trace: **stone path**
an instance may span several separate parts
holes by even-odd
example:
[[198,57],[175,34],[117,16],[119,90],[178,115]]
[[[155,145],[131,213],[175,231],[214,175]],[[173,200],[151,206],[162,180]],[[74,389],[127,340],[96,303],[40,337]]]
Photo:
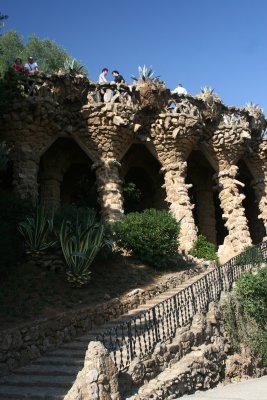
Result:
[[201,399],[220,400],[267,400],[267,376],[263,377],[249,380],[218,387],[214,389],[201,392],[198,392],[193,395],[189,395],[185,396],[179,398],[179,400]]
[[47,353],[27,366],[19,368],[13,374],[0,378],[0,400],[6,400],[10,399],[19,400],[25,399],[32,400],[62,400],[74,382],[78,372],[82,369],[85,355],[89,341],[94,340],[96,335],[104,331],[130,319],[135,316],[161,302],[169,298],[183,289],[190,284],[206,274],[206,272],[191,278],[182,284],[163,293],[141,305],[136,309],[131,311],[115,320],[109,322],[88,332],[88,335],[78,338],[74,341],[64,344],[57,350]]

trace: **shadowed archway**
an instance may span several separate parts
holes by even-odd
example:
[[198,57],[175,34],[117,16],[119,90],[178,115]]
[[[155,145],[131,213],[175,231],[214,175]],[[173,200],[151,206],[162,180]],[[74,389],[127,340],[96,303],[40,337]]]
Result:
[[147,149],[144,144],[133,144],[125,155],[122,160],[121,177],[123,179],[124,187],[124,201],[125,213],[136,211],[141,211],[147,208],[168,209],[166,201],[166,190],[162,187],[164,184],[164,179],[162,174],[160,174],[160,170],[161,166],[159,162]]
[[44,154],[41,158],[39,173],[39,182],[40,188],[39,192],[41,201],[54,207],[57,207],[61,204],[74,204],[78,206],[84,206],[98,208],[97,197],[96,182],[95,173],[91,171],[92,161],[78,145],[73,139],[58,138]]

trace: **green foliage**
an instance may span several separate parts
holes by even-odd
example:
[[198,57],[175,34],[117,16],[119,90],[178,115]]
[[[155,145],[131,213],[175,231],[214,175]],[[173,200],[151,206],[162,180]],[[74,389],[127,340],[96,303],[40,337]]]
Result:
[[23,240],[17,229],[18,223],[24,220],[25,216],[30,214],[32,206],[29,201],[20,199],[13,194],[5,192],[1,192],[0,195],[0,252],[1,256],[0,267],[0,274],[5,273],[12,268],[14,268],[23,255]]
[[[9,66],[13,64],[15,59],[19,57],[23,60],[23,64],[27,62],[29,56],[32,56],[38,64],[39,70],[45,73],[53,73],[64,67],[64,63],[67,59],[71,59],[66,50],[64,49],[55,42],[47,38],[42,40],[34,35],[30,36],[27,43],[25,45],[21,36],[15,30],[10,30],[4,35],[0,37],[0,47],[2,50],[2,54],[0,54],[0,73],[4,73]],[[80,67],[80,65],[76,60],[76,68]]]
[[89,282],[91,273],[90,269],[91,265],[97,254],[103,245],[104,230],[104,226],[96,220],[96,213],[92,210],[87,209],[86,218],[80,218],[78,211],[75,223],[65,220],[63,222],[60,231],[60,241],[63,254],[67,264],[67,279],[70,284],[77,287],[83,286]]
[[11,68],[10,68],[4,73],[4,77],[1,79],[0,77],[0,114],[7,112],[11,106],[13,104],[14,100],[21,101],[25,98],[26,94],[25,95],[26,76],[23,74],[19,74]]
[[130,250],[143,261],[148,263],[158,268],[166,266],[169,258],[177,253],[178,244],[177,237],[180,229],[180,225],[172,216],[168,211],[160,211],[153,209],[148,209],[140,213],[130,213],[127,215],[120,221],[114,224],[114,228],[115,238],[119,243],[123,247]]
[[144,65],[143,67],[139,66],[138,68],[139,76],[137,79],[136,77],[132,75],[131,78],[136,81],[140,80],[144,81],[151,80],[154,73],[152,67],[148,68]]
[[254,266],[259,266],[264,260],[263,256],[261,252],[257,247],[253,246],[248,246],[241,254],[237,256],[235,263],[237,265],[245,265],[250,264]]
[[234,291],[231,295],[226,305],[224,317],[228,333],[236,350],[240,350],[241,346],[247,346],[255,357],[260,357],[263,361],[264,365],[267,365],[267,332],[266,328],[267,324],[267,266],[250,273],[244,273],[238,280]]
[[242,302],[244,309],[248,316],[254,319],[257,323],[262,328],[266,327],[267,321],[267,267],[259,269],[256,273],[246,273],[241,276],[237,282],[236,287],[236,292],[238,297]]
[[193,244],[193,246],[190,252],[190,254],[194,256],[194,257],[201,258],[207,260],[213,260],[218,261],[218,258],[214,244],[211,243],[207,241],[206,237],[203,235],[199,235],[196,240]]
[[48,213],[43,206],[37,206],[34,213],[33,217],[29,217],[24,221],[19,223],[18,228],[24,239],[26,247],[26,252],[33,255],[39,255],[43,253],[54,246],[56,242],[52,239],[53,231],[53,218],[49,217]]
[[130,183],[125,184],[123,188],[124,206],[125,213],[127,213],[140,210],[141,192],[139,188],[132,182],[128,182]]

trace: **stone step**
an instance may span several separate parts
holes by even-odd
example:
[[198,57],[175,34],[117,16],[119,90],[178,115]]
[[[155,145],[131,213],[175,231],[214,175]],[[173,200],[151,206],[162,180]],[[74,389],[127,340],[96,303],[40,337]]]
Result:
[[21,375],[37,375],[56,376],[76,376],[79,371],[81,368],[79,365],[75,366],[64,366],[47,364],[45,365],[32,365],[23,367],[17,370],[16,369],[16,374]]
[[17,400],[21,400],[25,399],[30,400],[63,400],[67,392],[66,387],[57,387],[49,388],[51,387],[31,386],[0,386],[0,400],[6,400],[10,399]]
[[77,366],[75,365],[80,366],[82,367],[84,363],[84,356],[79,358],[67,357],[47,357],[45,356],[32,362],[33,365],[56,365]]
[[0,388],[2,384],[4,388],[5,385],[12,386],[34,386],[57,387],[61,387],[70,388],[73,383],[74,383],[75,379],[75,374],[73,378],[69,376],[57,376],[35,375],[24,375],[14,374],[9,376],[2,379],[0,383]]
[[60,349],[65,349],[66,351],[71,350],[79,350],[86,351],[88,346],[88,343],[75,340],[75,341],[61,345]]
[[63,349],[60,348],[52,352],[48,353],[45,354],[45,357],[51,357],[51,358],[55,357],[66,358],[83,359],[84,360],[85,355],[85,351],[75,350],[68,349],[67,353],[65,349]]

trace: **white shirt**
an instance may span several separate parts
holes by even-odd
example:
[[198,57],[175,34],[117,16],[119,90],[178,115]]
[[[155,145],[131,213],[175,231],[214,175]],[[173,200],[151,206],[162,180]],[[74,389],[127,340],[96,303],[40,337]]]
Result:
[[26,63],[24,66],[25,69],[29,71],[34,71],[37,67],[38,69],[38,66],[36,62],[32,62],[34,63]]
[[183,94],[185,95],[187,94],[187,90],[182,86],[179,86],[173,90],[172,93],[173,94],[177,93],[179,96],[179,94]]
[[101,73],[99,76],[99,80],[98,81],[99,83],[108,82],[108,81],[105,76],[104,73]]

